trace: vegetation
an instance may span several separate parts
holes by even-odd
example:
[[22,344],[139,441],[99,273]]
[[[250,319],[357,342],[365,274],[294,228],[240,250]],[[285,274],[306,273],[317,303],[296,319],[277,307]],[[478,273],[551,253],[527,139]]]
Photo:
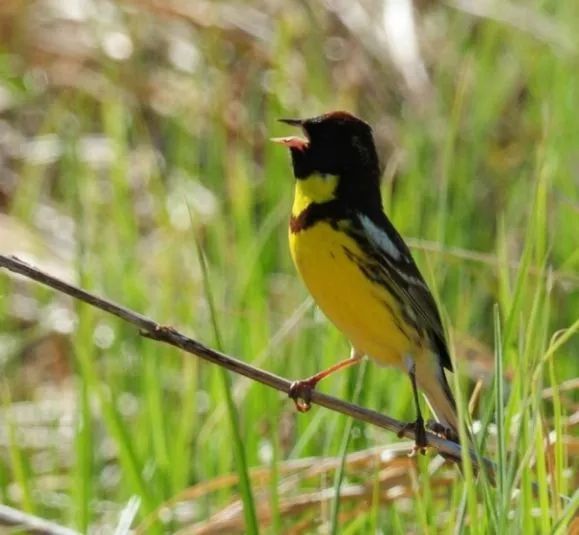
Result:
[[[492,2],[416,2],[415,27],[404,22],[403,2],[349,2],[203,1],[48,2],[2,2],[0,10],[0,252],[18,255],[54,273],[190,334],[205,343],[288,378],[302,378],[348,355],[348,343],[315,309],[294,272],[285,240],[292,185],[288,154],[267,139],[290,133],[277,117],[304,117],[339,108],[357,113],[373,125],[383,162],[385,208],[408,241],[444,312],[458,371],[453,380],[466,414],[469,398],[480,448],[498,463],[496,487],[431,455],[409,460],[408,445],[393,435],[316,407],[303,416],[281,395],[146,339],[124,324],[22,279],[0,275],[0,354],[2,365],[0,444],[0,502],[84,532],[110,532],[125,521],[140,533],[182,532],[195,533],[251,532],[254,521],[263,533],[566,533],[578,508],[579,244],[578,209],[579,4],[574,0],[533,0],[493,7]],[[404,420],[414,418],[410,383],[398,372],[369,364],[331,377],[319,388]]]

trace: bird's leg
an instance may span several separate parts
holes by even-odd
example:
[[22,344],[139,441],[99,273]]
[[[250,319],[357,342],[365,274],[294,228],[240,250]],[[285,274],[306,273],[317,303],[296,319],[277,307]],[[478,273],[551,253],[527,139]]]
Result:
[[415,444],[412,455],[419,451],[423,454],[425,454],[428,444],[424,422],[421,412],[419,400],[419,396],[416,381],[416,366],[414,360],[408,356],[406,359],[406,365],[411,382],[413,391],[413,395],[416,408],[416,412],[417,416],[415,422],[408,423],[399,431],[398,436],[402,437],[406,429],[413,429],[415,433]]
[[311,394],[319,382],[328,376],[342,369],[349,367],[358,363],[362,360],[363,355],[352,349],[350,357],[308,378],[292,382],[288,394],[290,398],[294,401],[296,408],[299,412],[307,412],[311,407]]

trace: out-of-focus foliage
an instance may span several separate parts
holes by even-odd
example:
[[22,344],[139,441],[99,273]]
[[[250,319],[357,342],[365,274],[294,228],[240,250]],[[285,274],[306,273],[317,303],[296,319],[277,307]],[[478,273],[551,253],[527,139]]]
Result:
[[[482,421],[485,449],[492,458],[506,441],[508,480],[486,494],[431,457],[417,463],[401,457],[394,437],[355,423],[347,460],[340,520],[343,533],[450,531],[461,522],[473,532],[546,532],[566,526],[570,508],[547,495],[546,488],[568,495],[577,485],[579,262],[579,122],[576,111],[579,94],[579,6],[575,0],[513,2],[328,0],[323,2],[128,0],[6,0],[0,3],[0,253],[19,255],[58,275],[187,331],[210,345],[216,342],[207,296],[208,281],[225,350],[288,377],[303,377],[347,354],[347,342],[314,311],[290,264],[285,238],[292,183],[287,154],[267,141],[288,131],[275,120],[285,116],[310,116],[338,108],[354,111],[373,125],[382,161],[385,208],[411,245],[440,302],[452,338],[464,396],[481,387],[473,418]],[[236,474],[220,376],[214,369],[147,341],[121,323],[4,273],[0,277],[0,360],[3,378],[0,435],[0,501],[85,531],[111,532],[129,499],[142,532],[188,528],[193,534],[243,530]],[[265,532],[313,532],[331,525],[332,476],[346,427],[345,419],[319,409],[299,418],[278,394],[234,377],[233,387],[260,520]],[[400,373],[371,365],[360,402],[400,418],[413,418],[410,387]],[[496,434],[494,356],[497,346],[503,351],[505,375],[505,418]],[[321,387],[337,395],[351,397],[355,375],[343,374]],[[209,280],[204,283],[195,244],[198,240],[208,260]],[[496,341],[493,306],[502,329]],[[533,480],[544,490],[533,497]]]

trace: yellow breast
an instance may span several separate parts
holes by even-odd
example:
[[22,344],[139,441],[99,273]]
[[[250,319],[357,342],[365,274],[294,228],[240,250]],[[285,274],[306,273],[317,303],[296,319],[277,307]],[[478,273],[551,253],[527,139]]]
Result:
[[322,311],[344,334],[358,351],[368,355],[384,364],[403,366],[403,356],[414,349],[413,343],[405,333],[400,330],[399,309],[396,301],[385,288],[369,280],[360,269],[346,254],[345,247],[357,255],[363,255],[352,238],[325,222],[318,222],[313,226],[289,236],[291,253],[295,264],[308,289]]

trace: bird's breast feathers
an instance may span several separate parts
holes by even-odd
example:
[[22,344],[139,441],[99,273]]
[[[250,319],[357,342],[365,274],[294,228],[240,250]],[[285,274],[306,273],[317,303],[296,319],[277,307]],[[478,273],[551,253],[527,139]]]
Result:
[[[354,235],[354,219],[327,219],[317,222],[301,232],[290,232],[290,248],[294,262],[309,291],[322,311],[349,339],[355,348],[382,363],[401,366],[403,356],[410,351],[415,352],[422,344],[421,337],[406,325],[402,304],[384,282],[371,275],[377,260],[368,257],[367,252],[362,250]],[[390,255],[397,260],[405,253],[385,236],[381,236],[378,229],[373,229],[375,233],[374,239],[381,240],[381,247],[386,255]]]

